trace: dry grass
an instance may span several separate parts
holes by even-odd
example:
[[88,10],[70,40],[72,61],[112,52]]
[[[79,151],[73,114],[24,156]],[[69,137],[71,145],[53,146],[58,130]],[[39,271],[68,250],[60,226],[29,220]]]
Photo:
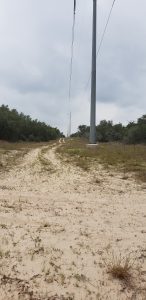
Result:
[[41,164],[41,168],[42,172],[47,171],[45,172],[54,173],[55,171],[55,170],[51,161],[45,157],[45,155],[47,152],[49,148],[48,147],[44,147],[46,148],[43,148],[40,152],[38,156],[39,163]]
[[124,178],[126,178],[128,173],[134,174],[135,178],[140,181],[146,182],[146,145],[126,145],[118,143],[108,143],[100,144],[96,147],[92,148],[88,148],[86,145],[89,141],[82,139],[71,139],[66,141],[66,143],[62,145],[57,150],[59,154],[64,156],[68,158],[67,161],[70,162],[70,161],[80,167],[84,170],[88,171],[93,164],[96,168],[96,163],[100,163],[106,168],[110,168],[115,169],[124,173]]
[[4,141],[0,141],[0,150],[6,150],[10,151],[11,150],[19,150],[26,149],[30,150],[28,149],[33,149],[43,146],[48,145],[48,143],[43,142],[39,143],[33,142],[23,142],[11,143]]
[[17,164],[19,164],[24,156],[25,155],[32,149],[34,149],[43,146],[48,145],[48,143],[23,143],[25,142],[17,143],[9,143],[4,141],[0,141],[0,172],[7,171],[8,171],[14,166]]
[[[143,287],[141,284],[143,280],[142,281],[141,270],[141,266],[136,263],[136,260],[132,259],[130,255],[125,257],[120,254],[119,256],[112,255],[112,258],[108,258],[108,263],[105,262],[105,263],[107,267],[107,273],[110,274],[113,279],[116,279],[123,284],[123,291],[125,291],[125,288],[129,290],[130,289],[132,293],[130,298],[127,298],[132,300],[141,299],[145,299],[145,295],[146,290],[144,285]],[[141,298],[138,297],[140,296]]]
[[0,172],[4,172],[8,171],[14,166],[19,163],[24,156],[24,155],[28,153],[28,150],[27,149],[15,150],[5,150],[1,148],[0,149]]
[[131,280],[132,276],[131,272],[132,268],[132,264],[130,258],[124,258],[118,257],[120,258],[115,258],[109,263],[108,268],[108,273],[112,275],[113,278],[118,279],[123,281],[128,282]]
[[107,270],[107,273],[110,274],[113,279],[116,279],[120,281],[124,286],[133,290],[134,291],[136,291],[138,288],[137,284],[140,285],[138,284],[141,274],[141,267],[135,262],[137,261],[130,256],[132,255],[124,256],[120,255],[122,254],[117,255],[113,254],[112,255],[108,255],[108,258],[104,260]]

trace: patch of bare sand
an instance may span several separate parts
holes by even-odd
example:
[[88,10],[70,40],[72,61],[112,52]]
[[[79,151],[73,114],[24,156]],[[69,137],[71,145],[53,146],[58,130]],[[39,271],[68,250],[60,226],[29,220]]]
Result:
[[[96,299],[124,300],[129,299],[146,299],[146,190],[131,179],[123,180],[121,175],[104,171],[101,166],[89,173],[83,172],[79,169],[64,163],[55,155],[56,143],[52,148],[44,147],[30,151],[24,158],[22,163],[0,177],[0,296],[0,300],[19,299],[39,300],[56,299],[73,299],[77,300]],[[130,255],[132,264],[132,281],[131,285],[125,281],[114,279],[108,272],[108,262],[114,262],[115,257],[121,256],[125,259]]]

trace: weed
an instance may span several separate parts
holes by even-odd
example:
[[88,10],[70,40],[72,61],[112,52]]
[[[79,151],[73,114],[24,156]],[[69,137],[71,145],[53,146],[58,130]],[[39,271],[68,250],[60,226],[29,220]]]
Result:
[[126,180],[130,177],[128,175],[124,175],[121,179]]
[[65,283],[65,276],[62,272],[60,275],[61,286],[62,285],[66,284]]
[[45,278],[45,281],[50,284],[51,283],[55,282],[54,281],[54,280],[53,276],[49,276]]
[[3,258],[3,254],[4,255],[2,250],[0,250],[0,258]]
[[101,184],[101,180],[97,178],[95,180],[96,185],[97,184]]
[[80,235],[85,237],[88,238],[92,235],[86,231],[81,231],[80,229]]
[[45,250],[44,251],[44,247],[42,247],[35,249],[31,250],[30,255],[31,253],[31,260],[33,260],[35,256],[35,255],[40,254],[44,254]]
[[11,257],[10,256],[10,251],[3,252],[5,251],[1,250],[0,251],[0,259],[5,258]]
[[3,229],[7,229],[7,225],[3,224],[0,224],[0,227]]
[[48,223],[44,223],[43,227],[46,228],[50,227],[51,225]]
[[77,274],[76,275],[75,273],[74,278],[78,281],[86,282],[87,280],[86,276],[82,274],[81,275]]
[[133,270],[133,266],[134,262],[132,260],[130,256],[126,257],[122,257],[121,255],[118,257],[117,257],[113,255],[112,259],[111,259],[107,265],[107,272],[112,275],[113,278],[118,279],[121,281],[122,281],[127,284],[130,284],[132,280],[133,276],[132,272]]

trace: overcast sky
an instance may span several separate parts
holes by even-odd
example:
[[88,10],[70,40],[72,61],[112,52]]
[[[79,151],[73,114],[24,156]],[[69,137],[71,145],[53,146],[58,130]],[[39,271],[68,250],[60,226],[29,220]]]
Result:
[[[58,127],[66,133],[68,124],[68,93],[71,35],[73,0],[0,0],[0,104],[8,104],[11,108],[15,108],[40,120],[44,121],[53,126]],[[97,123],[103,119],[111,119],[115,122],[121,122],[126,123],[129,121],[134,120],[146,113],[146,0],[116,0],[112,15],[101,50],[97,63]],[[75,43],[73,69],[71,102],[72,114],[72,130],[75,131],[79,124],[89,124],[90,112],[90,83],[86,89],[91,67],[92,10],[92,0],[77,0],[77,9],[75,35]],[[113,0],[98,0],[98,32],[97,37],[98,45]]]

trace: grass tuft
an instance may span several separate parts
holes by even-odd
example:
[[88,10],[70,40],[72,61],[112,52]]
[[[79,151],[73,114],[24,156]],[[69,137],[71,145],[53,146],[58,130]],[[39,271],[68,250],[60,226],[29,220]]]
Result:
[[126,257],[122,257],[121,255],[118,257],[114,257],[114,255],[112,259],[107,265],[107,273],[111,274],[112,277],[121,281],[128,285],[131,284],[133,277],[133,264],[134,264],[130,256]]

